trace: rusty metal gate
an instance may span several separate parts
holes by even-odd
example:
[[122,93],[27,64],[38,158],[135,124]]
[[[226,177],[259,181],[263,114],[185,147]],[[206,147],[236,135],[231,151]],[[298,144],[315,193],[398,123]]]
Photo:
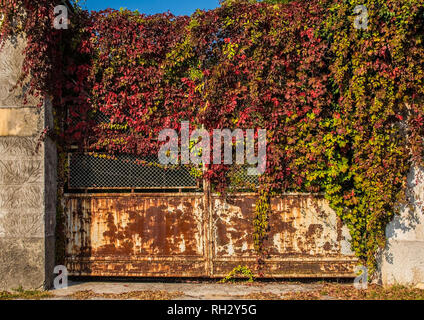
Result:
[[[66,263],[71,275],[104,276],[170,277],[223,277],[235,267],[241,265],[256,269],[257,257],[253,243],[253,226],[254,208],[257,197],[254,193],[235,193],[226,201],[215,195],[204,192],[180,193],[82,193],[66,195],[66,239]],[[270,218],[270,233],[266,244],[270,251],[270,257],[266,262],[263,272],[265,277],[352,277],[356,260],[350,249],[349,234],[323,197],[319,195],[301,194],[287,194],[272,200],[272,214]]]

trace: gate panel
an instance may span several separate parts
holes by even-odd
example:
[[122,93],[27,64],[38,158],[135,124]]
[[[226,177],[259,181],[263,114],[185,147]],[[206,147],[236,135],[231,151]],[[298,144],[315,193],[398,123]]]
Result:
[[[352,277],[354,267],[357,261],[350,249],[348,229],[343,227],[340,220],[322,196],[317,196],[306,194],[288,194],[272,200],[271,205],[272,214],[269,218],[270,229],[268,238],[265,242],[265,246],[269,251],[270,255],[261,271],[264,277]],[[214,237],[213,275],[217,277],[224,276],[238,265],[247,265],[253,270],[257,269],[256,255],[253,240],[254,229],[253,224],[254,212],[257,196],[253,194],[243,194],[231,197],[226,203],[218,197],[213,198],[213,231]]]
[[67,226],[67,266],[70,272],[75,275],[131,276],[192,277],[205,276],[205,256],[203,231],[204,217],[202,194],[173,194],[121,195],[74,195],[68,196],[67,203],[68,217]]

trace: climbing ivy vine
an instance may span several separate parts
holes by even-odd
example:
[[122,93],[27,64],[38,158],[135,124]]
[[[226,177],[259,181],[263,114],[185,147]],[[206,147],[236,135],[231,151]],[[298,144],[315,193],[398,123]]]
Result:
[[[267,128],[267,170],[260,180],[259,199],[256,206],[254,242],[257,250],[266,260],[266,249],[263,245],[269,226],[268,219],[271,214],[270,196],[289,191],[322,192],[350,231],[353,249],[362,262],[374,269],[378,250],[385,245],[385,227],[392,220],[404,198],[407,174],[413,165],[422,165],[423,154],[424,88],[424,2],[408,0],[369,0],[253,1],[241,0],[225,1],[215,10],[195,12],[191,17],[176,17],[170,14],[148,16],[137,12],[109,10],[90,14],[74,6],[69,30],[53,30],[52,25],[54,0],[1,0],[0,12],[4,17],[1,27],[1,41],[19,33],[27,35],[23,80],[30,74],[30,93],[51,97],[57,113],[64,121],[56,126],[56,136],[64,144],[77,144],[89,151],[120,152],[142,155],[157,152],[157,134],[164,128],[180,129],[181,120],[189,121],[193,129],[202,127],[210,131],[222,128]],[[228,165],[207,165],[203,177],[211,181],[217,191],[225,191],[231,184]],[[368,29],[354,28],[354,7],[364,4],[368,10]],[[100,125],[94,120],[101,114],[109,120]]]

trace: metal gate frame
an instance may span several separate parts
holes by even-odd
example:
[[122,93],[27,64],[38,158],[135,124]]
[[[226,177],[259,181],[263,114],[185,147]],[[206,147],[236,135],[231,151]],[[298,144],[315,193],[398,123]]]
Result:
[[[233,194],[233,205],[224,202],[218,195],[211,193],[209,185],[205,184],[203,193],[198,192],[188,193],[69,194],[65,195],[67,216],[66,231],[66,265],[71,275],[84,276],[155,277],[182,277],[221,278],[238,265],[248,266],[253,271],[257,269],[257,256],[253,249],[253,205],[257,195],[253,193]],[[321,196],[306,194],[288,194],[274,200],[273,205],[278,213],[270,222],[271,230],[276,227],[268,244],[275,250],[262,271],[264,278],[299,278],[354,277],[354,270],[357,260],[349,249],[346,231],[337,217],[327,207]],[[322,207],[314,209],[315,203]]]

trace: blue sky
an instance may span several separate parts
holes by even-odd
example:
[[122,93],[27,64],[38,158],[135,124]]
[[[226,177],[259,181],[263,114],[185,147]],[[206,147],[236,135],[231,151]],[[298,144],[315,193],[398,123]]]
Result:
[[219,0],[86,0],[81,2],[82,8],[90,10],[96,10],[96,11],[105,9],[109,7],[111,8],[118,9],[121,7],[125,7],[131,10],[135,10],[138,9],[140,13],[152,14],[170,11],[176,15],[190,15],[197,9],[213,9],[219,6]]

